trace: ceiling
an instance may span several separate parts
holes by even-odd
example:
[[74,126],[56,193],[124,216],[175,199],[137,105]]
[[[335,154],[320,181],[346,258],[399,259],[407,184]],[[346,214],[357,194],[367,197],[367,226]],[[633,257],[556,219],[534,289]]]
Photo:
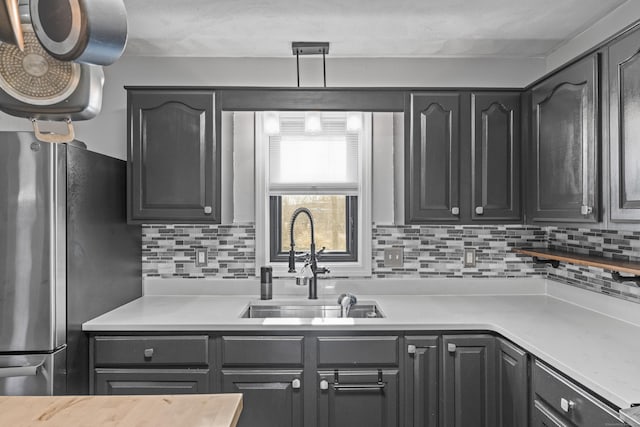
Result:
[[546,55],[590,26],[628,0],[180,0],[126,0],[129,25],[129,41],[125,55],[136,56],[243,57],[291,57],[291,41],[327,41],[331,42],[330,57],[540,57]]

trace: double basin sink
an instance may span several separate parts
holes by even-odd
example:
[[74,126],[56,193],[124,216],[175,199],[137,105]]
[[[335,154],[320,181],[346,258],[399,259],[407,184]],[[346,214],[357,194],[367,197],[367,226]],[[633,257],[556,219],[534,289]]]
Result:
[[[342,318],[342,307],[337,304],[320,303],[316,304],[299,302],[288,302],[290,303],[274,304],[251,303],[241,315],[240,318]],[[376,303],[363,302],[352,305],[347,314],[346,318],[383,318],[385,317]]]

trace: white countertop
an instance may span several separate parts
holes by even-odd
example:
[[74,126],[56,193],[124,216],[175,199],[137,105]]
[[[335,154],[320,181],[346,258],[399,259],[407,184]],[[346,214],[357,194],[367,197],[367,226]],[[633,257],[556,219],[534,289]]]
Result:
[[[225,295],[226,289],[219,288],[221,295],[196,294],[197,289],[184,287],[192,295],[157,295],[145,288],[145,296],[85,323],[83,329],[90,332],[180,331],[359,330],[429,331],[472,330],[497,332],[620,408],[627,408],[640,401],[640,305],[624,301],[565,285],[539,279],[466,279],[444,284],[442,279],[427,287],[416,281],[408,281],[404,287],[396,281],[392,287],[378,284],[374,286],[353,282],[333,287],[320,294],[331,295],[330,303],[335,303],[335,295],[348,288],[363,301],[375,301],[385,315],[385,319],[244,319],[239,317],[250,302],[260,302],[256,292],[250,295]],[[277,297],[277,287],[270,304],[292,300],[301,301],[301,296]],[[243,289],[250,289],[256,285],[249,284]]]

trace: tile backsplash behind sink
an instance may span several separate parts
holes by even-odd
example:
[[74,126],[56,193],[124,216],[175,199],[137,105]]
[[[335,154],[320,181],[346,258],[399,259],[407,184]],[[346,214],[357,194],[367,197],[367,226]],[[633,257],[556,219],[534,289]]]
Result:
[[[557,269],[532,263],[532,258],[512,253],[511,247],[547,247],[628,259],[640,258],[640,232],[513,225],[499,226],[408,226],[374,225],[372,232],[372,278],[430,278],[439,277],[506,278],[544,276],[575,286],[640,303],[640,288],[630,284],[620,284],[613,281],[609,272],[598,269],[563,264]],[[253,277],[255,273],[255,227],[253,223],[228,225],[143,225],[143,277],[148,278],[199,278],[236,279]],[[395,268],[384,267],[384,248],[403,247],[404,266]],[[463,267],[464,248],[476,249],[476,267]],[[200,248],[207,249],[208,262],[206,267],[196,266],[195,251]]]

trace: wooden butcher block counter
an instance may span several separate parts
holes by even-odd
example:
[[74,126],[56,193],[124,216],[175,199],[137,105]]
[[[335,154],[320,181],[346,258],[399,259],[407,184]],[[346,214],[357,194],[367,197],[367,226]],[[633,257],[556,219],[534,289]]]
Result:
[[119,396],[84,396],[28,397],[0,397],[0,426],[23,427],[169,427],[236,427],[242,408],[242,394],[206,394],[200,395]]

